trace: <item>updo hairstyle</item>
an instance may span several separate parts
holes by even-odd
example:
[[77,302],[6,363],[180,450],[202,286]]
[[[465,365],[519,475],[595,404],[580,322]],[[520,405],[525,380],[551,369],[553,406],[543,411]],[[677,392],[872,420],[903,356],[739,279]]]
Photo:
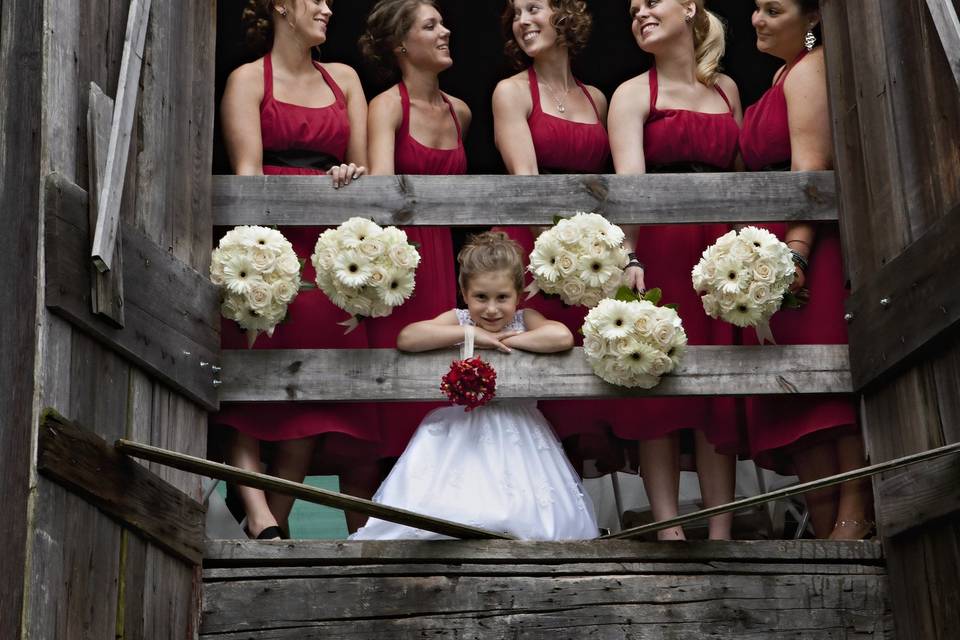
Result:
[[524,285],[523,251],[518,243],[502,232],[489,231],[471,236],[458,254],[459,272],[459,285],[462,291],[466,293],[471,278],[479,274],[500,271],[509,271],[513,279],[518,295],[522,292]]
[[399,68],[395,49],[400,46],[405,36],[414,25],[419,7],[424,4],[439,9],[436,0],[379,0],[368,16],[365,30],[358,43],[365,62],[382,76],[388,78],[396,76]]

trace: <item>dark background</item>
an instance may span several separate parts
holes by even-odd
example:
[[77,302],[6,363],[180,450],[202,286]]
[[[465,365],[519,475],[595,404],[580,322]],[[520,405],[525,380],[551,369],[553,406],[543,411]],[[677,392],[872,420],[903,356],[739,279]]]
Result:
[[[506,0],[440,0],[445,23],[452,30],[451,45],[454,66],[440,77],[443,90],[466,101],[473,111],[473,121],[466,142],[471,173],[503,173],[503,166],[493,142],[491,96],[497,81],[515,72],[508,66],[504,53],[499,19]],[[599,87],[609,98],[620,83],[648,69],[651,59],[638,48],[631,34],[627,0],[591,0],[587,2],[595,21],[589,46],[574,62],[574,73],[584,82]],[[754,103],[770,84],[773,74],[782,62],[756,51],[754,33],[750,20],[755,0],[715,0],[707,6],[727,21],[728,30],[727,52],[723,62],[723,69],[738,85],[744,107]],[[368,100],[386,88],[362,62],[356,43],[363,30],[366,15],[376,0],[341,0],[335,3],[329,38],[322,51],[322,60],[348,63],[360,73]],[[222,0],[218,3],[217,76],[216,98],[218,106],[227,76],[235,67],[256,57],[246,52],[240,16],[247,0]],[[213,173],[230,173],[217,121],[214,151]]]

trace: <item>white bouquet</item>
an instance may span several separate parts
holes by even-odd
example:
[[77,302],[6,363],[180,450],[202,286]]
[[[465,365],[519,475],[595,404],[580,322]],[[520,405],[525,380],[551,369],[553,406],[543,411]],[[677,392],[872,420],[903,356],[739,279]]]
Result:
[[382,228],[368,219],[353,217],[334,229],[325,230],[318,239],[311,259],[316,271],[316,283],[333,304],[350,314],[351,318],[341,324],[346,327],[348,332],[354,329],[363,317],[387,317],[394,308],[404,303],[413,293],[415,285],[415,272],[421,258],[415,247],[408,242],[405,232],[395,227]]
[[531,297],[541,290],[548,294],[559,294],[564,303],[571,305],[580,305],[590,308],[595,307],[603,298],[612,297],[620,286],[624,267],[628,260],[627,253],[621,246],[624,239],[624,231],[598,214],[579,212],[571,218],[559,219],[556,224],[538,237],[530,257],[528,269],[535,279],[527,289]]
[[[584,335],[584,353],[595,374],[611,384],[628,387],[652,388],[658,384],[662,376],[674,370],[685,352],[687,337],[680,318],[675,309],[667,306],[656,306],[660,296],[659,290],[651,290],[644,299],[604,299],[587,314],[582,330]],[[618,293],[618,298],[626,297]]]
[[221,288],[222,294],[221,312],[224,317],[236,321],[248,334],[249,345],[252,346],[260,331],[272,336],[274,329],[286,316],[288,306],[297,295],[300,288],[300,276],[301,264],[288,240],[276,229],[258,226],[238,226],[224,235],[212,253],[210,269],[210,281]]
[[700,293],[705,312],[711,317],[720,319],[741,327],[755,326],[760,341],[774,341],[769,326],[770,317],[781,307],[795,276],[795,268],[790,249],[773,234],[766,230],[750,226],[737,231],[730,231],[705,250],[701,259],[692,271],[693,288]]

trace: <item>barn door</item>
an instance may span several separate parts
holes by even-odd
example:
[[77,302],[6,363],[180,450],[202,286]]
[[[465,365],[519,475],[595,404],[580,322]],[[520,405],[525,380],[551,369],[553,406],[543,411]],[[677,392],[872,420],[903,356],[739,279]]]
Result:
[[[852,292],[848,305],[851,367],[855,387],[863,392],[862,416],[869,456],[876,462],[960,440],[960,283],[960,65],[960,30],[956,0],[850,2],[826,0],[822,3],[845,253]],[[898,639],[952,638],[960,621],[960,518],[960,459],[951,457],[892,476],[875,478],[874,486],[878,521],[887,556]]]

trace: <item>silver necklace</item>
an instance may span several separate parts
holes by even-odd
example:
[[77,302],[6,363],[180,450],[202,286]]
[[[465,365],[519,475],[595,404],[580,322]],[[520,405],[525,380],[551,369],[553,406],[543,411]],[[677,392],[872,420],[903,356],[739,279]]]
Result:
[[[565,106],[563,100],[558,98],[557,94],[549,83],[545,79],[543,83],[546,87],[551,95],[551,96],[556,104],[557,110],[560,113],[565,113]],[[565,99],[570,90],[569,86],[563,94],[563,98]]]

